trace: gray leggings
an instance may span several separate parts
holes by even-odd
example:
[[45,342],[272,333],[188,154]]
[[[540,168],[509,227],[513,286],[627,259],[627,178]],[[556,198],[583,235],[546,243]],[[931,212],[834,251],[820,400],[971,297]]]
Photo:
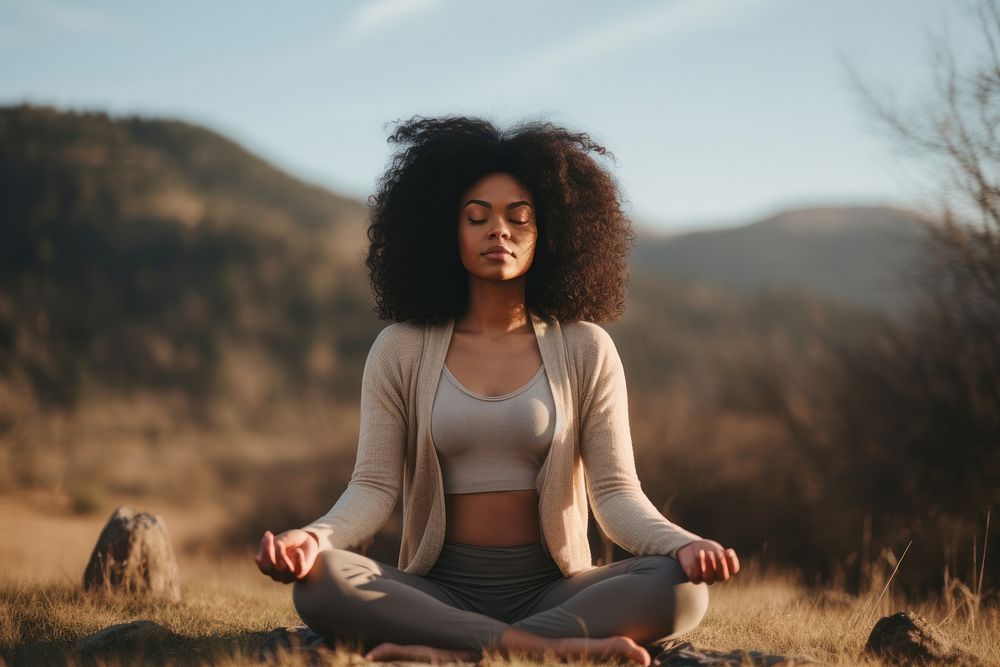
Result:
[[707,585],[691,583],[673,557],[657,555],[632,557],[565,578],[540,543],[510,547],[485,547],[446,541],[434,566],[423,578],[356,553],[338,549],[321,551],[309,575],[293,584],[293,604],[304,622],[328,641],[354,644],[367,651],[383,641],[477,651],[494,648],[509,625],[549,638],[627,636],[648,647],[691,630],[699,624],[708,608]]

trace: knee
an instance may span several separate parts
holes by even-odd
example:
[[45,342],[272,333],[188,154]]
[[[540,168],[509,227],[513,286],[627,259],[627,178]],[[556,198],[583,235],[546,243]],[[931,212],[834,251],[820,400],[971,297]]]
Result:
[[649,557],[650,561],[649,567],[653,567],[661,580],[658,586],[651,587],[655,590],[672,590],[673,594],[669,609],[661,610],[670,620],[668,631],[671,637],[691,631],[700,624],[707,612],[709,604],[708,586],[703,583],[696,584],[691,582],[676,559],[665,555]]
[[307,575],[293,583],[292,596],[293,605],[304,622],[315,629],[317,625],[322,625],[320,618],[328,616],[331,610],[346,599],[350,599],[353,589],[353,582],[357,582],[360,577],[352,576],[353,558],[356,554],[344,550],[334,549],[319,552],[315,562]]
[[709,598],[708,585],[704,583],[696,584],[688,580],[675,586],[675,595],[674,634],[678,635],[691,631],[700,624],[707,612],[709,605]]

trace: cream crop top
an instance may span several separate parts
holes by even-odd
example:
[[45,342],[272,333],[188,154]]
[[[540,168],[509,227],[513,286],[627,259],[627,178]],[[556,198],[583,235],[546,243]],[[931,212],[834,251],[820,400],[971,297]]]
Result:
[[466,389],[444,365],[432,406],[431,435],[441,464],[445,494],[468,493],[535,488],[535,480],[553,439],[555,422],[555,406],[543,364],[529,381],[520,388],[500,396],[484,396]]

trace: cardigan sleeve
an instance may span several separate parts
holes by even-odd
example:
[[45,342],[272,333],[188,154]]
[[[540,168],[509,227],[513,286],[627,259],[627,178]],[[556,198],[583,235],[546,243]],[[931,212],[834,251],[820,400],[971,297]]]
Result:
[[335,548],[344,549],[356,546],[373,536],[390,518],[400,493],[407,435],[407,416],[399,340],[401,324],[393,323],[381,331],[373,343],[364,364],[360,400],[360,427],[355,467],[347,487],[326,514],[302,528],[316,536],[321,550]]
[[600,325],[585,323],[592,332],[583,359],[582,386],[580,444],[588,492],[591,498],[595,517],[602,530],[615,542],[634,555],[664,554],[675,557],[679,548],[701,537],[671,522],[658,511],[642,490],[636,471],[630,431],[625,373],[617,350],[609,334]]

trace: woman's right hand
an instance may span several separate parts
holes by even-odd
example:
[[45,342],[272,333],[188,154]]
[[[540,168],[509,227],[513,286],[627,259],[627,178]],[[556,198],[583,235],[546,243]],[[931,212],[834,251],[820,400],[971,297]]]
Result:
[[301,529],[292,529],[275,535],[270,531],[266,531],[261,541],[258,553],[255,557],[255,561],[262,572],[283,583],[289,583],[306,576],[312,567],[319,551],[319,546],[315,537]]

